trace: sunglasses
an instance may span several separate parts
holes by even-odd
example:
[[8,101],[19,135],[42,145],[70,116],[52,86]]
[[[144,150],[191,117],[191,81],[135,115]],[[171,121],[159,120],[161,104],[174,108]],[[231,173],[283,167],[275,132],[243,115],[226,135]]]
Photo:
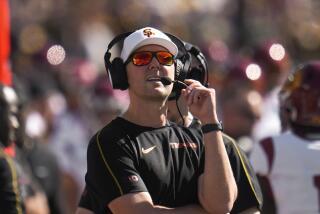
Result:
[[153,57],[155,57],[161,65],[171,66],[174,62],[174,57],[170,52],[164,51],[150,52],[152,51],[143,51],[141,52],[137,52],[132,54],[127,61],[128,64],[130,60],[131,60],[134,65],[138,66],[142,66],[147,65],[152,61]]

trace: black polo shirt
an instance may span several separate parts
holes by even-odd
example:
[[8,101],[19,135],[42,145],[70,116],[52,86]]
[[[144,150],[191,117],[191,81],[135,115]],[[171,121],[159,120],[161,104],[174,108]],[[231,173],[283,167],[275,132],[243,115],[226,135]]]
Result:
[[[88,170],[86,176],[86,189],[78,206],[87,208],[97,213],[111,213],[106,206],[109,202],[118,197],[125,194],[137,192],[149,192],[153,200],[154,204],[170,207],[175,207],[182,206],[193,203],[198,203],[197,184],[198,177],[203,173],[204,165],[204,147],[202,139],[203,138],[201,130],[197,128],[186,128],[178,126],[172,123],[160,128],[153,128],[140,126],[132,123],[122,118],[118,117],[96,134],[91,140],[88,149]],[[231,144],[226,144],[228,154],[237,183],[247,180],[244,176],[239,154]],[[244,182],[245,189],[248,193],[243,201],[247,201],[246,205],[255,206],[257,202],[249,182]],[[241,211],[243,207],[239,205],[236,211]],[[253,195],[250,199],[250,194]]]

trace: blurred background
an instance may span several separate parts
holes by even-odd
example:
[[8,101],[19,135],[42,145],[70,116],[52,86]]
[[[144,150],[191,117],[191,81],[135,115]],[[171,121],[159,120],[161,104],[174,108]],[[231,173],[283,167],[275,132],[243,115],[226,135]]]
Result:
[[[27,136],[34,139],[54,154],[61,176],[61,194],[65,199],[56,213],[73,213],[84,186],[84,177],[86,170],[86,148],[90,137],[101,127],[126,109],[128,99],[126,91],[115,91],[109,86],[104,66],[103,56],[110,41],[118,34],[146,26],[152,26],[175,35],[184,40],[199,46],[206,57],[209,65],[210,86],[217,89],[220,116],[224,123],[226,132],[236,139],[249,154],[252,143],[266,136],[280,131],[280,123],[277,117],[277,97],[275,92],[289,72],[293,67],[308,60],[320,58],[320,1],[312,0],[206,0],[199,1],[191,0],[163,0],[159,1],[143,0],[138,1],[120,0],[9,0],[10,40],[10,51],[8,59],[12,76],[12,84],[17,91],[23,107],[23,114]],[[34,172],[40,180],[47,176],[45,169],[37,167]],[[267,125],[274,115],[275,124],[271,128]],[[112,48],[113,56],[118,56],[119,48]],[[0,25],[0,34],[4,33]]]

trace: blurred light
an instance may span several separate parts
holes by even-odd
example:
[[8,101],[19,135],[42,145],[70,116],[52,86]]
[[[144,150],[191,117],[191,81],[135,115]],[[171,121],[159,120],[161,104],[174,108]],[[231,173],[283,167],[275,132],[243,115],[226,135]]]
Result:
[[227,59],[229,52],[227,45],[223,42],[219,40],[216,40],[211,43],[209,47],[209,54],[212,59],[219,62],[223,62]]
[[262,71],[261,70],[260,66],[256,64],[249,64],[246,69],[245,71],[246,73],[247,78],[251,80],[258,80],[261,76]]
[[260,94],[258,94],[260,93],[254,90],[253,90],[249,92],[247,96],[247,99],[249,103],[253,106],[257,106],[261,104],[262,102],[262,98]]
[[47,100],[50,111],[55,115],[59,115],[61,113],[65,110],[67,105],[66,102],[65,98],[62,94],[58,93],[54,93],[49,96],[48,100]]
[[88,61],[81,64],[78,69],[78,77],[81,83],[84,84],[89,84],[93,83],[93,82],[97,77],[98,73],[97,69],[98,69],[96,65]]
[[62,63],[65,58],[66,54],[64,48],[62,46],[58,45],[54,45],[50,47],[47,52],[47,59],[50,64],[54,65],[58,65]]
[[25,27],[24,27],[21,32],[19,36],[19,46],[22,52],[29,54],[33,54],[40,51],[43,48],[47,41],[47,33],[41,25],[29,25]]
[[26,134],[31,137],[41,137],[45,133],[47,129],[47,125],[45,120],[41,115],[39,112],[32,112],[27,116],[26,121]]
[[277,61],[281,61],[285,56],[285,51],[284,47],[280,44],[272,44],[269,50],[269,54],[272,59]]

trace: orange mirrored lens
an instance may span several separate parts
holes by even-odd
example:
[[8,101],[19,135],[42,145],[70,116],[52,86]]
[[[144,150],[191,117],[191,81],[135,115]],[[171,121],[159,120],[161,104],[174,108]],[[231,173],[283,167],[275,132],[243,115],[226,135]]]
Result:
[[152,60],[153,56],[155,56],[159,63],[163,65],[172,65],[174,61],[173,59],[173,55],[170,53],[165,51],[153,52],[146,51],[144,52],[140,52],[134,53],[132,57],[132,61],[134,65],[141,66],[149,64]]
[[134,54],[132,60],[134,65],[138,65],[138,66],[142,65],[146,65],[149,64],[152,59],[152,53],[150,52],[138,52]]
[[172,65],[173,63],[173,55],[171,53],[167,52],[158,52],[156,53],[157,59],[158,60],[160,64],[165,65]]

